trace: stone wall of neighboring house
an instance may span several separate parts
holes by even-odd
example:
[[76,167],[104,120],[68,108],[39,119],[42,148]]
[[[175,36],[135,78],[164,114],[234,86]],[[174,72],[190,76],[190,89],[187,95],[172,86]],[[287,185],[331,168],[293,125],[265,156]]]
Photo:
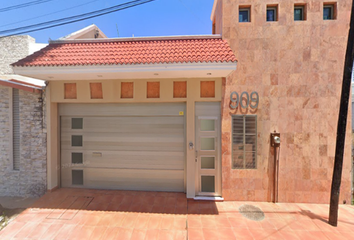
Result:
[[36,44],[35,43],[35,39],[27,35],[22,35],[24,36],[13,36],[2,38],[0,38],[0,74],[13,74],[13,71],[10,65],[10,64],[15,62],[29,55],[30,53],[30,45]]
[[39,196],[45,193],[46,189],[46,141],[45,118],[44,106],[38,100],[42,94],[40,93],[35,93],[19,90],[20,101],[20,163],[19,170],[13,170],[12,151],[12,137],[11,139],[12,127],[11,117],[12,113],[11,102],[12,101],[11,94],[12,88],[0,86],[0,153],[0,196]]

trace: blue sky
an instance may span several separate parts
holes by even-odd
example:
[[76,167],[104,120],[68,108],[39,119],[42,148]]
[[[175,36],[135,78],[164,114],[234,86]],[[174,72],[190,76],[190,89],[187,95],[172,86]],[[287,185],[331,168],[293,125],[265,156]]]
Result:
[[[92,24],[96,24],[108,37],[118,37],[117,27],[118,25],[119,37],[144,36],[188,35],[211,34],[212,26],[210,16],[214,0],[155,0],[155,1],[135,7],[79,22],[36,32],[26,33],[35,38],[38,43],[47,43],[49,38],[54,40]],[[0,13],[0,31],[9,29],[52,20],[97,10],[127,2],[131,0],[52,0],[42,4]],[[15,0],[9,1],[1,0],[0,8],[3,8],[23,3],[29,2],[34,0]],[[35,18],[46,14],[47,16]],[[69,8],[73,9],[61,11]],[[55,13],[59,11],[63,12]]]

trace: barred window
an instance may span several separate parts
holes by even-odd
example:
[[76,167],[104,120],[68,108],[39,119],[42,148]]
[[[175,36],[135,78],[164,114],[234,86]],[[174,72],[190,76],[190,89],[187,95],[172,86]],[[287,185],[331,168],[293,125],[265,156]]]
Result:
[[233,115],[232,118],[232,169],[256,169],[257,167],[256,151],[257,151],[257,115]]

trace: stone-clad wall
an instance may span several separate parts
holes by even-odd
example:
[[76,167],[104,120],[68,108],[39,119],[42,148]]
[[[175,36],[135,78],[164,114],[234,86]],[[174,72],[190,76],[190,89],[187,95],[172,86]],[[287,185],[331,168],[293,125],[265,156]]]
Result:
[[20,144],[21,153],[20,164],[20,171],[13,170],[13,165],[11,155],[11,148],[12,144],[10,115],[12,111],[10,108],[10,94],[12,89],[8,87],[0,87],[0,149],[0,196],[41,196],[46,190],[46,134],[43,115],[43,105],[37,101],[42,95],[38,93],[30,93],[19,89],[20,99],[20,133],[21,137]]
[[[334,160],[337,124],[342,77],[351,6],[351,0],[325,1],[321,0],[285,1],[263,0],[223,0],[223,38],[228,41],[238,60],[237,70],[224,81],[225,98],[223,102],[222,134],[222,175],[223,197],[228,200],[270,201],[271,185],[269,181],[273,153],[269,143],[270,133],[275,130],[281,134],[279,186],[279,202],[301,202],[328,203],[329,199]],[[239,93],[257,91],[261,100],[256,112],[258,123],[258,145],[257,156],[258,166],[256,170],[240,170],[231,168],[231,115],[241,113],[229,109],[230,95],[234,91]],[[349,106],[348,121],[340,201],[350,201],[351,173],[351,106]],[[323,2],[337,2],[337,19],[324,21],[322,16]],[[307,3],[307,20],[294,22],[294,3]],[[279,20],[275,22],[266,22],[266,4],[278,4]],[[251,22],[238,23],[238,11],[240,6],[251,6]]]
[[0,38],[0,74],[13,74],[13,71],[10,65],[10,64],[15,62],[29,55],[30,44],[35,43],[35,39],[27,35],[23,35],[25,36],[14,36],[2,38]]
[[222,5],[222,1],[218,1],[215,9],[215,13],[213,21],[213,34],[222,34]]

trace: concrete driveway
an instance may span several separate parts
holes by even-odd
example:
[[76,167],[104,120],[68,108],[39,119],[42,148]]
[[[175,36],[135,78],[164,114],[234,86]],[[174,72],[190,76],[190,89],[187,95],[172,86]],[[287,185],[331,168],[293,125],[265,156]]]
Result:
[[[45,195],[28,208],[0,232],[0,239],[123,239],[159,239],[163,240],[176,239],[303,239],[353,239],[354,233],[354,207],[346,205],[340,206],[339,225],[335,228],[326,223],[328,212],[328,205],[304,204],[281,204],[245,202],[216,202],[187,200],[185,194],[181,193],[97,190],[77,189],[60,189]],[[251,220],[240,213],[239,208],[245,204],[258,207],[264,212],[264,218],[257,221]]]

